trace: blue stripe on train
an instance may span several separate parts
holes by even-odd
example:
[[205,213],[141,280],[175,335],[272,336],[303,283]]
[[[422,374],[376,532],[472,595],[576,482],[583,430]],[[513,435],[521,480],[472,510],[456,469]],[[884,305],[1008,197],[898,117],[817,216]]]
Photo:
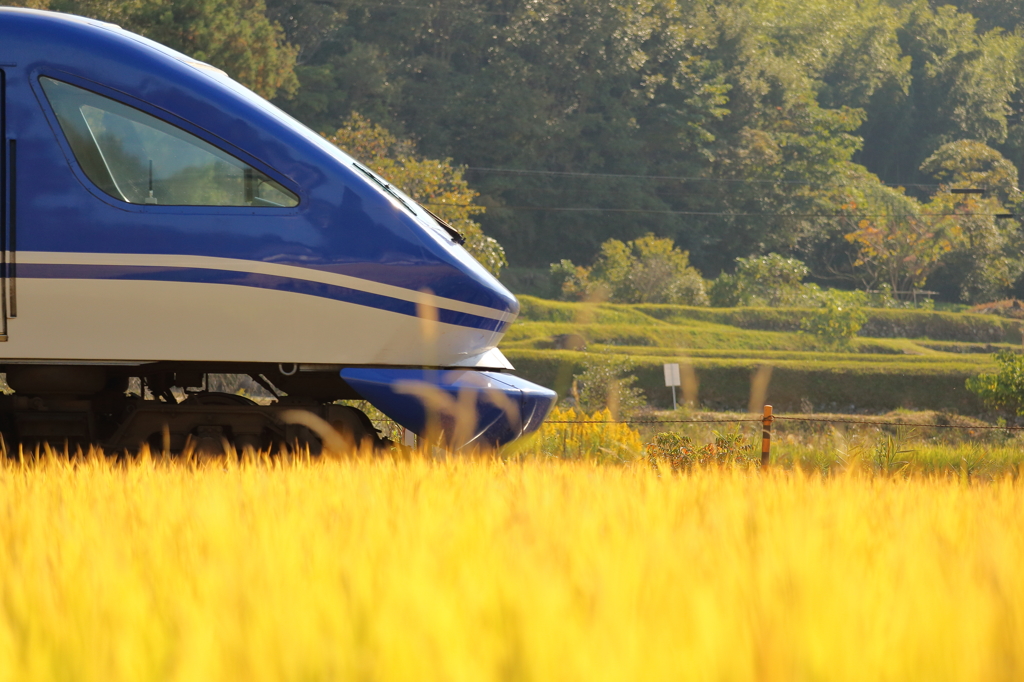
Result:
[[[38,264],[21,263],[16,266],[18,278],[134,280],[200,283],[243,286],[289,292],[330,299],[415,317],[417,313],[416,303],[383,295],[346,287],[280,276],[215,269],[141,266]],[[438,307],[438,320],[444,323],[502,333],[509,326],[503,321]]]

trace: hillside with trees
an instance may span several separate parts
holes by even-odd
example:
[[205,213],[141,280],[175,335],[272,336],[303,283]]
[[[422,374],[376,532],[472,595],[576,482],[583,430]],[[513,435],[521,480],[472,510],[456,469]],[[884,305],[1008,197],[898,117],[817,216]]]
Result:
[[28,0],[29,4],[111,20],[220,67],[315,129],[331,136],[356,115],[409,144],[408,159],[448,159],[473,196],[462,209],[504,248],[511,270],[543,271],[564,260],[584,269],[605,268],[609,239],[636,249],[648,234],[668,240],[708,280],[766,256],[799,260],[813,284],[847,288],[934,289],[947,301],[975,302],[1024,293],[1018,172],[1024,163],[1024,11],[1007,0],[960,0],[951,6],[925,0],[636,0],[628,3],[603,0],[420,0],[409,2],[258,0]]

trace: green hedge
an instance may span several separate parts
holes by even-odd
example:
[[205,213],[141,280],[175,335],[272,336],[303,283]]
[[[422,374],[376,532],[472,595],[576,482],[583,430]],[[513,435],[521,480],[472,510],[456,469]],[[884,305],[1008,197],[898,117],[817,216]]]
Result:
[[609,346],[594,344],[585,349],[592,355],[607,353],[618,355],[629,355],[634,361],[646,357],[663,359],[667,362],[689,361],[698,363],[706,359],[713,362],[767,363],[776,366],[796,366],[851,364],[871,364],[884,367],[888,371],[900,371],[909,365],[945,366],[951,364],[963,367],[974,366],[981,370],[986,370],[995,365],[991,354],[967,353],[956,355],[947,355],[936,353],[908,354],[892,352],[887,354],[855,352],[843,353],[839,352],[725,349],[685,349]]
[[1015,320],[989,315],[908,310],[876,310],[869,311],[869,319],[860,332],[861,336],[884,338],[925,338],[941,341],[950,341],[984,343],[1022,343],[1022,324]]
[[[809,309],[789,308],[709,308],[667,305],[586,304],[551,301],[529,297],[521,297],[523,319],[534,321],[611,324],[650,324],[659,321],[676,325],[690,325],[697,323],[725,325],[750,330],[791,332],[798,331]],[[879,338],[925,338],[941,341],[988,343],[1022,343],[1021,323],[1015,320],[988,315],[917,310],[868,309],[868,319],[859,336]]]
[[639,311],[639,306],[620,304],[597,304],[555,301],[520,295],[520,319],[539,322],[621,324],[658,324],[657,320]]
[[[973,363],[940,362],[924,365],[919,363],[789,362],[774,366],[766,400],[780,411],[799,411],[807,401],[818,410],[845,410],[852,407],[870,410],[889,410],[899,408],[949,410],[970,414],[980,412],[982,407],[974,395],[965,390],[965,380],[985,369]],[[746,409],[749,400],[751,376],[759,364],[748,360],[724,360],[698,357],[694,362],[695,372],[700,383],[698,397],[702,407],[713,409]],[[563,396],[568,392],[573,375],[581,372],[591,357],[586,353],[568,351],[548,352],[509,349],[506,354],[515,366],[519,376],[556,390]],[[671,404],[671,391],[664,386],[663,363],[677,360],[670,358],[634,357],[637,386],[644,391],[650,405],[668,408]]]
[[[858,335],[863,337],[886,338],[926,338],[941,341],[992,343],[1018,343],[1022,341],[1021,324],[1017,321],[995,316],[918,310],[867,309],[868,319]],[[680,324],[688,320],[728,325],[745,329],[769,331],[797,331],[810,309],[734,308],[730,309],[686,308],[679,306],[633,306],[637,311],[663,321]]]
[[590,344],[605,344],[617,346],[640,346],[652,348],[728,348],[758,350],[778,349],[783,350],[818,350],[823,343],[813,335],[789,333],[783,334],[718,326],[687,327],[659,323],[643,324],[583,324],[528,321],[514,324],[502,342],[508,347],[527,345],[536,349],[555,349],[557,337],[567,334],[579,334]]

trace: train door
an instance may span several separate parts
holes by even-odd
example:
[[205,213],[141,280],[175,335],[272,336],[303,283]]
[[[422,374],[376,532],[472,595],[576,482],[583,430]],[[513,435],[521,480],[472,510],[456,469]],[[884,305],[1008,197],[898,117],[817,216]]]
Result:
[[16,213],[16,141],[8,138],[5,71],[0,68],[0,341],[8,341],[8,317],[17,313],[13,297],[8,303],[9,292],[14,293],[14,260]]

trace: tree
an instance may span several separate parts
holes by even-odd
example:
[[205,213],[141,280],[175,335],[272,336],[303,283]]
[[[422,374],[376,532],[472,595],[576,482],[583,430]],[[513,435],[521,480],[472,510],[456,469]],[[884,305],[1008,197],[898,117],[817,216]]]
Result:
[[[909,13],[881,0],[794,0],[782,4],[753,0],[642,0],[638,2],[587,0],[541,3],[500,0],[450,0],[412,5],[358,5],[347,0],[331,0],[329,13],[336,28],[312,38],[292,27],[287,34],[303,47],[302,90],[294,100],[279,102],[298,117],[327,132],[352,110],[389,122],[396,134],[413,134],[422,153],[466,164],[488,212],[480,221],[502,241],[516,265],[533,267],[563,258],[588,263],[608,238],[629,241],[649,232],[671,238],[709,273],[730,267],[735,257],[774,251],[810,258],[820,244],[836,238],[824,187],[842,182],[862,144],[857,134],[878,95],[909,88],[911,62],[897,36]],[[271,0],[289,11],[287,24],[302,13],[292,0]]]
[[326,39],[344,23],[347,11],[353,0],[318,0],[314,3],[303,0],[266,0],[266,16],[273,22],[281,26],[288,42],[297,49],[297,64],[305,63]]
[[[351,110],[396,122],[396,132],[414,131],[420,151],[436,158],[452,157],[475,168],[473,179],[489,212],[481,219],[521,264],[541,265],[552,260],[549,254],[589,261],[607,237],[636,238],[647,232],[686,234],[685,219],[672,215],[673,205],[658,192],[679,194],[676,186],[621,175],[690,174],[708,162],[704,150],[713,137],[708,128],[722,116],[726,86],[704,54],[711,19],[702,3],[649,0],[637,4],[586,0],[549,3],[449,0],[443,3],[351,7],[344,22],[299,70],[315,80],[317,93],[307,90],[283,107],[326,131]],[[547,169],[567,175],[485,171],[480,169]]]
[[[602,256],[595,264],[594,272],[599,279],[607,272],[607,280],[612,286],[614,300],[644,303],[674,303],[688,305],[708,305],[703,278],[697,270],[690,265],[688,253],[677,248],[670,239],[658,238],[649,234],[625,244],[628,250],[625,254],[629,269],[625,271],[611,261],[620,257],[620,248],[602,249]],[[610,240],[611,245],[618,240]]]
[[429,159],[416,156],[411,140],[400,139],[381,126],[357,114],[353,113],[337,131],[326,139],[364,163],[462,233],[466,240],[464,247],[496,277],[507,263],[503,249],[497,241],[483,233],[479,225],[471,216],[483,214],[486,208],[473,203],[478,195],[463,178],[463,169],[452,164],[450,159]]
[[713,281],[709,294],[712,305],[721,307],[744,306],[816,306],[821,296],[820,289],[815,285],[802,283],[809,273],[807,266],[799,260],[774,253],[764,256],[745,258],[737,258],[734,273],[723,273]]
[[600,356],[589,356],[582,372],[573,376],[573,395],[578,407],[586,413],[592,413],[605,409],[610,411],[613,419],[627,419],[634,416],[646,406],[646,398],[642,390],[634,385],[639,378],[633,373],[634,364],[628,357]]
[[596,292],[590,280],[590,269],[582,266],[578,266],[568,259],[564,259],[550,265],[549,270],[555,289],[560,293],[560,297],[564,300],[591,300],[599,296],[607,297],[607,291]]
[[990,198],[994,198],[1003,204],[1018,204],[1021,200],[1021,192],[1018,186],[1018,169],[996,150],[977,140],[961,139],[943,145],[921,163],[920,169],[923,173],[938,181],[950,189],[984,189]]
[[266,18],[264,0],[27,0],[27,6],[81,15],[112,22],[223,70],[231,77],[268,99],[279,93],[292,95],[299,86],[294,71],[296,49],[284,42],[282,27]]
[[142,0],[125,0],[121,3],[117,0],[5,0],[5,5],[26,7],[30,8],[56,11],[75,14],[121,25],[128,29],[127,23],[140,6]]
[[[845,296],[838,292],[830,291],[822,297],[822,307],[815,309],[801,321],[801,330],[817,335],[827,346],[837,349],[844,349],[849,347],[853,339],[867,321],[867,315],[859,305],[852,300],[850,295]],[[856,292],[861,297],[866,298],[862,292]]]
[[[1008,213],[1008,207],[1019,206],[1021,199],[1016,168],[994,149],[974,140],[961,140],[945,144],[921,164],[921,171],[942,183],[924,210],[935,216],[941,216],[959,232],[960,236],[949,253],[942,258],[941,266],[928,281],[948,297],[974,303],[993,300],[1005,296],[1024,270],[1021,254],[1022,243],[1017,220],[998,220],[995,215]],[[985,195],[953,193],[957,190],[985,190]]]
[[605,298],[620,303],[664,303],[690,305],[708,305],[708,300],[702,276],[689,263],[688,253],[679,250],[671,240],[649,234],[627,243],[612,238],[602,245],[600,254],[591,268],[579,268],[566,259],[551,266],[552,274],[559,278],[563,297],[582,299]]
[[866,289],[875,289],[885,283],[898,296],[924,286],[929,276],[938,266],[942,257],[952,250],[961,237],[961,227],[940,214],[924,211],[918,202],[899,191],[886,188],[875,188],[866,206],[866,217],[860,219],[855,230],[845,235],[846,240],[856,247],[856,260],[852,263],[854,272]]
[[947,5],[932,9],[926,0],[916,0],[905,7],[903,24],[898,33],[903,52],[911,59],[909,82],[879,91],[868,108],[868,123],[864,128],[865,150],[859,160],[888,181],[902,184],[922,181],[919,169],[921,162],[943,144],[965,138],[991,143],[1001,143],[1007,139],[1011,103],[1019,72],[1022,38],[999,31],[977,34],[975,17]]
[[1024,358],[1010,350],[1002,350],[995,355],[999,367],[997,372],[982,374],[966,379],[966,388],[979,397],[988,409],[1013,416],[1024,416]]
[[855,134],[864,121],[863,107],[882,86],[900,83],[905,69],[895,36],[897,14],[882,2],[793,0],[785,3],[765,3],[752,0],[728,0],[716,3],[716,39],[710,55],[721,63],[728,87],[728,114],[711,130],[716,136],[708,182],[697,186],[690,210],[705,211],[709,217],[690,219],[699,223],[700,244],[683,242],[706,273],[728,268],[736,257],[773,251],[808,258],[833,231],[828,215],[834,212],[826,189],[844,182],[862,141]]
[[961,12],[968,13],[977,18],[979,31],[986,32],[996,28],[1001,28],[1008,32],[1012,32],[1019,27],[1024,24],[1024,6],[1014,0],[956,0],[950,3],[933,1],[934,5],[951,4],[957,7]]

